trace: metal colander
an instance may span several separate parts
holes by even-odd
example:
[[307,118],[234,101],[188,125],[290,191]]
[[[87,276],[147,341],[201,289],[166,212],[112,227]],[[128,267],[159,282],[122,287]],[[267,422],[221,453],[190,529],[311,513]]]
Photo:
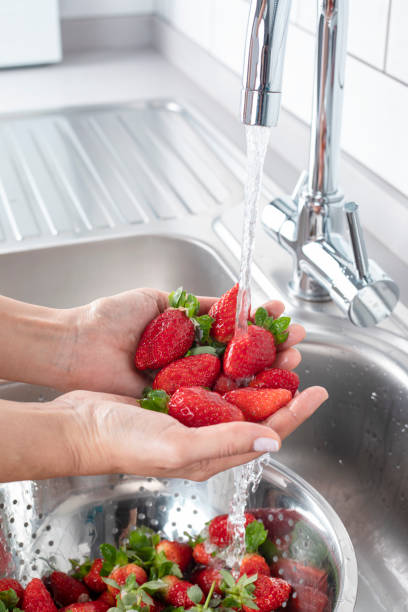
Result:
[[[233,473],[229,470],[203,483],[174,479],[169,480],[121,475],[95,477],[61,478],[37,482],[22,482],[0,485],[0,575],[15,576],[25,583],[30,577],[41,576],[49,570],[50,564],[64,571],[70,568],[69,558],[99,557],[99,545],[104,542],[119,544],[126,540],[131,530],[142,524],[159,531],[170,539],[183,539],[183,532],[198,533],[209,519],[218,514],[228,512],[234,485]],[[284,557],[288,557],[287,544],[291,537],[280,528],[289,517],[298,517],[308,527],[303,541],[297,542],[296,557],[304,563],[304,554],[313,543],[315,537],[326,547],[330,597],[332,611],[351,612],[354,608],[357,586],[357,568],[352,544],[342,523],[334,511],[317,492],[298,476],[271,459],[265,467],[260,486],[250,496],[248,508],[273,509],[270,513],[263,511],[273,532],[279,535],[275,540]],[[295,526],[296,520],[289,518],[289,526]],[[295,557],[292,549],[290,557]]]

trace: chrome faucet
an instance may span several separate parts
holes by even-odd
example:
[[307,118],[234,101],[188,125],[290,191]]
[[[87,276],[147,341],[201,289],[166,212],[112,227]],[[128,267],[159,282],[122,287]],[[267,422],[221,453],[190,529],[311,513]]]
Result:
[[[275,199],[264,208],[261,220],[266,231],[294,256],[294,271],[290,286],[291,292],[297,297],[311,301],[334,300],[356,326],[374,326],[391,313],[399,298],[399,290],[394,281],[385,274],[375,262],[367,258],[363,234],[358,215],[358,204],[346,201],[339,188],[337,179],[340,150],[340,142],[347,32],[348,0],[319,0],[313,109],[311,131],[309,171],[302,173],[292,195]],[[241,118],[245,125],[276,126],[279,114],[283,66],[291,0],[251,0],[243,80]]]

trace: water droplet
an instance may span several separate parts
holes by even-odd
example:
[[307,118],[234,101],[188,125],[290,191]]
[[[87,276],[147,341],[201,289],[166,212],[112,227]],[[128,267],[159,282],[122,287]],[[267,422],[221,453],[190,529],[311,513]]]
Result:
[[343,460],[341,458],[340,460],[339,458],[338,463],[342,465],[343,464]]
[[378,394],[374,391],[373,391],[370,396],[373,401],[378,401],[379,397],[378,399]]

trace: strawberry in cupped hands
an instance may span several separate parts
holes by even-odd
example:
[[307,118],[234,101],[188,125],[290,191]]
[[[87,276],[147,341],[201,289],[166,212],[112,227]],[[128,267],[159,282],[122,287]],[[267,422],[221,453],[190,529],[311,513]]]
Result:
[[286,389],[260,389],[245,387],[229,392],[223,396],[225,400],[241,409],[246,419],[252,422],[259,422],[263,421],[287,404],[292,398],[291,392]]
[[142,334],[135,355],[135,364],[137,369],[156,369],[164,367],[173,361],[182,357],[189,350],[197,336],[199,341],[207,341],[213,320],[209,315],[197,316],[199,311],[199,301],[193,294],[187,294],[181,287],[169,295],[169,309],[160,314],[147,325]]
[[271,366],[275,360],[276,354],[276,345],[285,342],[288,336],[287,328],[290,322],[290,317],[281,317],[277,319],[268,316],[267,311],[262,307],[257,309],[255,316],[255,324],[250,324],[246,334],[236,334],[228,344],[223,357],[223,366],[224,372],[227,376],[236,380],[240,380],[252,377],[262,370]]
[[231,378],[222,373],[218,377],[215,382],[213,389],[213,391],[223,395],[233,390],[238,388],[238,384]]
[[290,391],[293,398],[299,386],[299,377],[295,372],[278,368],[269,368],[258,373],[248,386],[258,388],[281,389],[286,389]]
[[234,334],[236,312],[236,308],[239,286],[238,283],[224,294],[212,305],[208,313],[214,320],[210,335],[218,342],[226,343],[230,341]]
[[188,427],[200,427],[236,421],[244,421],[245,419],[241,410],[232,404],[229,403],[218,394],[210,391],[202,387],[181,387],[170,397],[162,390],[147,390],[144,397],[140,402],[141,407],[148,409],[166,413]]
[[219,373],[221,365],[219,358],[213,354],[203,353],[184,357],[171,363],[162,369],[156,376],[152,384],[153,389],[162,389],[171,396],[179,387],[187,387],[196,386],[211,387],[216,379]]

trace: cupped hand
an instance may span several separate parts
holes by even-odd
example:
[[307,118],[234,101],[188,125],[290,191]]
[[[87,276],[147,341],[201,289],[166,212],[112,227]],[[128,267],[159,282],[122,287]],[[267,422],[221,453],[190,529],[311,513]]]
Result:
[[327,391],[320,387],[313,387],[297,395],[290,404],[276,413],[265,423],[234,422],[199,428],[187,428],[169,415],[140,408],[135,398],[85,391],[74,391],[61,396],[52,402],[60,413],[69,414],[69,424],[64,437],[68,442],[64,455],[71,465],[70,472],[75,475],[122,473],[161,477],[176,477],[199,481],[207,479],[217,473],[252,460],[267,451],[278,451],[282,440],[307,419],[327,398]]
[[[64,383],[62,390],[83,389],[124,395],[134,397],[140,397],[144,387],[151,382],[147,375],[143,372],[136,370],[134,363],[134,357],[137,345],[144,329],[149,322],[168,307],[168,293],[149,288],[142,288],[99,299],[85,306],[73,309],[75,333],[66,346],[65,352],[68,357],[67,369],[69,370],[68,384]],[[301,359],[300,353],[293,346],[301,341],[306,333],[302,326],[294,324],[289,327],[289,336],[286,342],[279,346],[275,366],[287,369],[293,369],[298,365]],[[271,301],[264,305],[270,315],[277,317],[283,313],[284,306],[281,302]],[[206,313],[217,298],[200,297],[200,314]]]

